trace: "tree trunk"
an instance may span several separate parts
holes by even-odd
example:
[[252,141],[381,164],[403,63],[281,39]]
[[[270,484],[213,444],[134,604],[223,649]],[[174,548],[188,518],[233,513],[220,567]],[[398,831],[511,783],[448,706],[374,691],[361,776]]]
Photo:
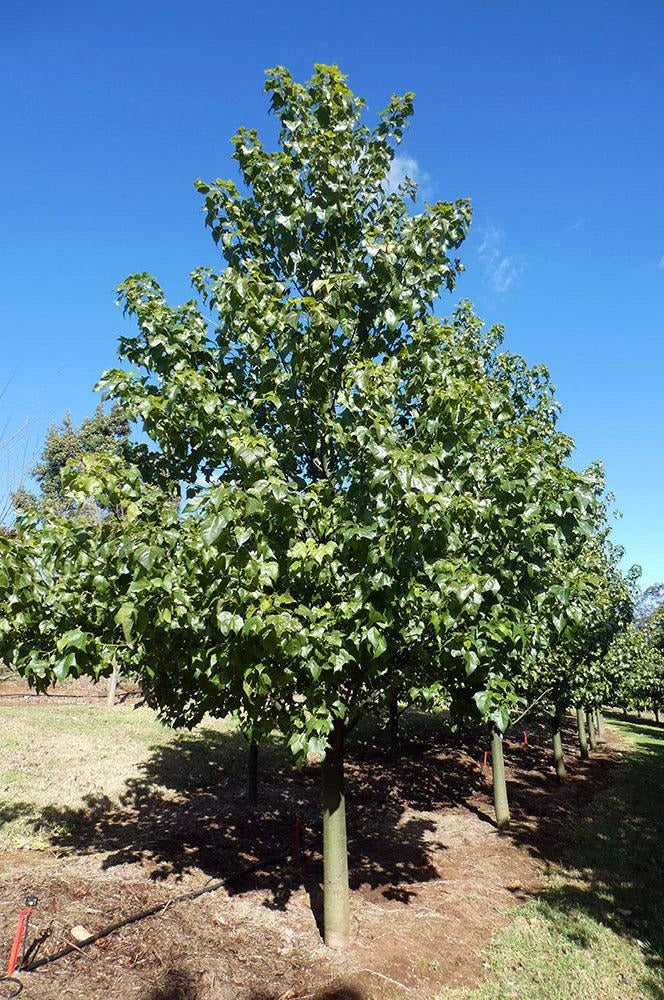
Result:
[[389,719],[388,724],[391,755],[393,759],[397,759],[400,753],[399,726],[398,698],[396,694],[392,694],[390,698],[389,709]]
[[115,665],[112,672],[108,680],[107,687],[107,698],[106,703],[108,707],[113,707],[115,704],[116,691],[118,680],[118,670]]
[[577,707],[576,711],[577,719],[578,735],[580,751],[580,755],[583,760],[588,759],[589,755],[586,734],[586,730],[585,713],[582,707]]
[[659,724],[660,719],[659,718],[659,709],[655,707],[653,710],[655,718],[656,723]]
[[503,735],[495,725],[492,730],[491,748],[492,752],[492,762],[494,803],[497,826],[500,830],[507,827],[510,821],[510,815],[507,794],[503,749]]
[[628,717],[628,713],[626,708],[623,708],[622,710],[622,714],[624,718],[626,718]]
[[551,717],[552,736],[553,756],[554,768],[559,780],[562,781],[566,778],[566,770],[564,760],[561,729],[561,719],[562,713],[558,710],[555,715]]
[[349,940],[349,891],[345,803],[343,783],[344,769],[344,747],[345,729],[342,720],[336,720],[330,744],[322,763],[323,825],[324,908],[324,939],[327,946],[333,948],[347,948]]
[[599,707],[596,711],[597,729],[598,737],[604,740],[604,721],[602,713]]
[[258,743],[252,738],[249,745],[248,772],[248,797],[251,804],[256,805],[258,796]]
[[586,712],[588,731],[588,739],[590,750],[595,751],[597,746],[594,722],[593,713],[592,709]]

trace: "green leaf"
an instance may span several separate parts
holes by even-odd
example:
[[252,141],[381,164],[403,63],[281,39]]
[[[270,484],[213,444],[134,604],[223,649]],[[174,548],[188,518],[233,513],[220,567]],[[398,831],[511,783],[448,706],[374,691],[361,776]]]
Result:
[[377,658],[383,654],[387,649],[387,643],[382,633],[374,626],[371,626],[366,633],[366,637],[369,644],[373,651],[374,658]]
[[239,633],[242,629],[244,622],[243,617],[234,613],[219,609],[217,612],[217,623],[220,630],[223,635],[228,635],[231,633]]
[[124,637],[127,643],[131,641],[133,628],[136,618],[136,606],[128,602],[121,605],[115,616],[115,622],[121,626],[123,630]]

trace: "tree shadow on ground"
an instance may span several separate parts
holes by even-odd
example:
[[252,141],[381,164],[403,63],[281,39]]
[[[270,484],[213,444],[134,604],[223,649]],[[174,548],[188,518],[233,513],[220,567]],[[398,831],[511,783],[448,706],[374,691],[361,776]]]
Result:
[[[204,728],[181,736],[168,745],[153,748],[138,777],[129,781],[119,803],[102,796],[90,796],[81,809],[48,808],[37,822],[52,828],[55,845],[81,853],[101,853],[106,869],[126,862],[148,865],[151,878],[174,880],[196,869],[211,878],[223,878],[292,848],[296,818],[303,823],[303,850],[298,858],[253,872],[229,887],[234,894],[257,889],[265,893],[264,905],[283,910],[296,889],[305,888],[320,926],[322,868],[319,769],[314,764],[298,772],[275,747],[261,748],[259,803],[252,807],[247,798],[247,743],[241,736]],[[664,928],[658,914],[664,883],[661,857],[664,838],[664,744],[661,726],[615,718],[641,741],[627,757],[605,747],[587,763],[578,759],[573,719],[566,718],[563,731],[570,780],[559,785],[550,764],[548,720],[528,720],[526,743],[523,725],[507,734],[505,749],[513,824],[508,836],[542,862],[578,870],[582,877],[540,895],[561,915],[579,909],[624,935],[641,939],[655,971],[664,960]],[[401,757],[391,760],[386,739],[370,721],[349,738],[346,780],[351,888],[407,904],[416,898],[419,884],[445,876],[444,843],[440,843],[436,813],[459,806],[474,812],[492,836],[490,771],[482,773],[479,766],[489,746],[488,732],[474,728],[454,733],[438,720],[412,713],[404,720]]]
[[[147,993],[142,1000],[196,1000],[200,993],[193,976],[183,970],[165,970],[158,984]],[[340,982],[307,995],[309,1000],[368,1000],[366,993],[353,985]],[[284,994],[259,990],[250,992],[246,1000],[282,1000]]]
[[646,995],[654,1000],[664,1000],[664,988],[657,982],[653,980],[643,980],[640,984]]
[[33,805],[23,802],[14,802],[12,803],[0,803],[0,829],[4,825],[12,822],[19,818],[23,818],[30,815],[34,810]]
[[[308,1000],[368,1000],[366,992],[359,990],[356,986],[349,984],[339,983],[307,995]],[[283,994],[270,993],[260,991],[250,994],[248,1000],[281,1000]]]
[[[175,879],[196,868],[211,878],[226,878],[260,860],[291,852],[298,817],[303,827],[302,850],[298,860],[257,871],[234,883],[230,891],[265,890],[265,906],[283,910],[295,888],[304,887],[309,893],[315,915],[320,918],[322,869],[319,767],[313,764],[299,771],[274,747],[260,748],[259,804],[252,807],[247,798],[247,743],[241,736],[204,728],[180,736],[169,745],[153,747],[137,778],[129,780],[119,803],[104,796],[88,796],[82,808],[48,807],[37,821],[51,833],[53,845],[80,853],[102,853],[105,868],[127,863],[149,864],[152,879]],[[435,811],[465,803],[489,825],[492,821],[486,804],[476,804],[482,797],[484,780],[463,739],[442,733],[435,738],[406,738],[401,758],[394,762],[384,748],[360,734],[349,742],[346,776],[350,887],[378,892],[389,900],[409,903],[417,894],[417,884],[441,877],[433,857],[447,846],[437,840]]]
[[163,972],[159,982],[144,996],[144,1000],[196,1000],[199,993],[192,975],[184,970],[168,969]]

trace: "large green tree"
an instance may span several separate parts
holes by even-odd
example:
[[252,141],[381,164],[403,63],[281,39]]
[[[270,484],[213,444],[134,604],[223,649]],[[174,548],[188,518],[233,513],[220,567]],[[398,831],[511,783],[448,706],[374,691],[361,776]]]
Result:
[[[572,442],[556,430],[557,410],[547,372],[501,350],[501,330],[486,330],[465,304],[447,321],[433,314],[440,290],[453,290],[460,265],[454,256],[470,224],[467,201],[412,207],[416,187],[408,180],[397,193],[387,183],[394,154],[412,111],[412,95],[393,98],[373,129],[363,122],[364,107],[335,67],[318,66],[310,82],[299,85],[283,68],[268,72],[266,89],[279,124],[278,149],[266,151],[255,132],[241,129],[233,140],[242,182],[197,183],[223,264],[193,272],[194,299],[171,307],[155,279],[145,273],[126,280],[119,293],[139,329],[119,342],[123,366],[105,373],[100,386],[145,433],[128,451],[130,463],[85,457],[72,472],[71,495],[83,506],[87,496],[118,515],[77,526],[56,515],[45,524],[25,516],[16,542],[5,545],[3,581],[10,611],[0,621],[5,644],[41,686],[56,672],[94,672],[122,647],[135,659],[147,699],[173,725],[194,725],[206,713],[236,712],[253,737],[278,727],[298,758],[312,751],[322,755],[326,942],[342,946],[348,939],[348,892],[343,764],[345,735],[365,710],[385,710],[401,692],[444,690],[456,715],[493,720],[497,745],[519,695],[523,660],[531,656],[538,607],[558,615],[565,599],[554,569],[567,544],[592,525],[593,483],[567,466]],[[38,595],[52,594],[46,625]],[[172,501],[173,483],[181,484],[184,505]]]
[[344,732],[366,702],[400,666],[398,652],[387,657],[386,629],[393,618],[405,632],[402,642],[416,640],[409,608],[423,588],[416,512],[427,489],[427,453],[405,439],[415,405],[402,367],[420,368],[432,344],[433,304],[441,286],[452,290],[460,266],[453,254],[465,237],[471,214],[467,201],[439,202],[412,215],[405,200],[415,192],[409,181],[398,194],[388,191],[389,167],[412,110],[412,94],[393,98],[372,130],[362,122],[363,106],[335,67],[319,66],[308,84],[297,84],[283,68],[268,72],[266,88],[280,126],[278,150],[266,151],[255,132],[241,129],[233,139],[242,185],[227,181],[197,185],[205,200],[207,222],[225,260],[223,270],[199,269],[192,277],[199,298],[178,309],[168,306],[157,283],[146,274],[129,279],[120,289],[126,309],[138,319],[139,333],[122,341],[121,355],[135,370],[107,372],[102,384],[144,428],[155,446],[137,454],[145,474],[180,479],[194,495],[202,477],[215,485],[209,503],[220,508],[208,535],[229,567],[247,562],[253,569],[253,589],[240,586],[224,595],[219,612],[221,626],[244,648],[243,684],[252,688],[252,675],[282,673],[279,688],[303,699],[290,733],[291,747],[301,753],[309,744],[323,749],[326,910],[326,940],[332,944],[347,939],[348,925],[342,759]]

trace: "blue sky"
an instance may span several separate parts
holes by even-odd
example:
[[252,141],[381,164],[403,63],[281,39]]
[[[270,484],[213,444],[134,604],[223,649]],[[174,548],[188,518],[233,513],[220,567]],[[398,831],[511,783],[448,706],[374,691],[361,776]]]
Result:
[[470,3],[424,2],[252,3],[65,0],[62,4],[5,0],[0,15],[0,100],[2,107],[2,154],[0,158],[0,336],[2,347],[0,430],[26,430],[0,456],[0,494],[39,445],[46,426],[69,408],[77,421],[95,406],[91,388],[101,370],[113,364],[121,323],[113,289],[129,272],[154,272],[174,300],[186,297],[188,271],[216,259],[191,182],[197,177],[235,176],[228,139],[240,123],[271,133],[262,86],[265,68],[284,63],[299,79],[309,77],[314,62],[337,62],[376,115],[393,92],[416,91],[416,114],[401,151],[401,165],[419,178],[427,198],[471,197],[475,223],[462,255],[467,268],[457,287],[487,320],[505,323],[508,347],[550,367],[564,409],[563,428],[577,440],[579,465],[601,457],[622,515],[614,536],[644,569],[644,584],[664,579],[662,378],[664,370],[664,185],[662,179],[664,100],[664,5],[661,0],[540,4],[485,0]]

